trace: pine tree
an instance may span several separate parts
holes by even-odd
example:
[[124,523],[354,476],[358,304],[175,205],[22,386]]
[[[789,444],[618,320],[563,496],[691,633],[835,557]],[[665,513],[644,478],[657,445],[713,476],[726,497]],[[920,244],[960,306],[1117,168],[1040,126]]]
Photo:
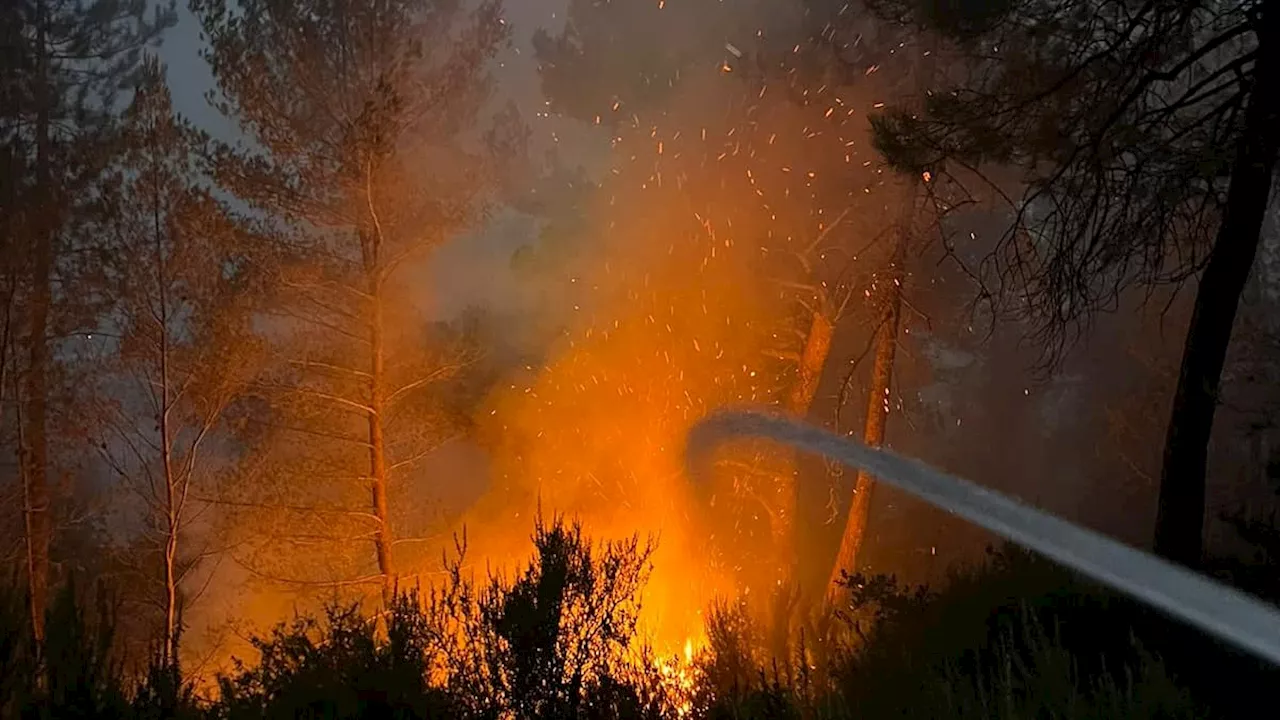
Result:
[[449,436],[429,391],[464,362],[455,352],[426,346],[409,276],[438,244],[473,225],[498,177],[471,135],[488,97],[488,63],[509,37],[498,2],[488,1],[470,9],[453,0],[314,1],[272,0],[197,0],[191,4],[211,44],[207,54],[218,86],[210,101],[241,128],[249,143],[217,148],[211,168],[218,183],[263,216],[276,232],[256,261],[271,269],[278,292],[268,315],[277,363],[256,388],[264,409],[253,422],[260,446],[259,471],[237,503],[259,511],[253,522],[271,528],[254,553],[239,558],[259,576],[309,587],[380,587],[385,600],[410,567],[398,558],[412,552],[414,524],[428,521],[397,500],[423,494],[409,484],[422,460]]
[[5,129],[11,188],[6,194],[23,206],[9,227],[20,263],[12,274],[13,307],[22,307],[25,323],[13,329],[15,380],[22,379],[13,396],[25,523],[26,567],[34,632],[41,637],[50,583],[50,546],[55,530],[51,484],[51,424],[74,420],[56,401],[65,340],[92,326],[93,311],[84,304],[95,296],[80,284],[94,266],[90,227],[95,223],[96,185],[112,157],[117,91],[136,69],[140,50],[175,20],[172,2],[151,7],[145,0],[100,0],[87,4],[73,0],[20,0],[5,6],[6,61],[15,64],[4,69],[6,112],[13,122]]
[[251,294],[247,291],[251,269],[243,264],[248,233],[200,181],[195,153],[207,140],[174,113],[162,65],[152,56],[143,62],[122,130],[123,151],[110,184],[113,309],[108,315],[106,333],[118,339],[104,369],[101,455],[141,506],[140,575],[161,613],[161,661],[176,663],[180,614],[195,598],[187,580],[214,546],[208,528],[196,524],[221,476],[233,471],[236,453],[228,444],[227,413],[256,368],[256,340],[250,332]]
[[[1195,282],[1197,287],[1164,447],[1154,548],[1173,561],[1196,565],[1202,556],[1207,454],[1222,372],[1240,299],[1254,263],[1280,145],[1280,104],[1267,79],[1280,76],[1280,8],[1254,0],[1232,2],[1132,3],[1121,0],[1080,0],[1064,3],[1013,0],[986,4],[876,3],[889,20],[939,32],[949,41],[948,61],[954,86],[929,97],[922,112],[889,111],[877,121],[877,143],[889,160],[902,169],[977,181],[993,196],[1007,200],[1015,217],[989,257],[983,278],[1005,303],[997,308],[1034,321],[1049,364],[1055,363],[1095,313],[1114,309],[1129,288]],[[1024,176],[1018,188],[989,177],[992,167],[1016,168]]]

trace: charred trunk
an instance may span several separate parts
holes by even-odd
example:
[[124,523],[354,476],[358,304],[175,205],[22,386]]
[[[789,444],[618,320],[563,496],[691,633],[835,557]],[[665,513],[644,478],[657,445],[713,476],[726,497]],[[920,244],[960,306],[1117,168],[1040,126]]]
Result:
[[1201,277],[1187,334],[1164,447],[1154,544],[1157,553],[1173,561],[1192,566],[1202,561],[1207,457],[1221,376],[1241,295],[1252,270],[1269,201],[1280,136],[1280,96],[1267,86],[1267,78],[1280,77],[1280,7],[1272,3],[1263,8],[1258,31],[1258,51],[1242,134],[1235,153],[1224,216],[1206,266]]
[[798,380],[788,397],[787,408],[790,413],[802,416],[807,414],[816,394],[830,350],[833,333],[833,320],[820,310],[813,313],[809,330],[801,357]]

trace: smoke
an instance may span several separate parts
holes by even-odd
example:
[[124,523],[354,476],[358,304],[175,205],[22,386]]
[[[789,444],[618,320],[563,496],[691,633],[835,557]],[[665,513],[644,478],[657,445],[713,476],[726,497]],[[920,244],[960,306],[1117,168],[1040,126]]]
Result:
[[[479,232],[452,240],[418,276],[430,291],[424,315],[447,319],[476,304],[490,309],[489,351],[508,364],[476,413],[476,435],[426,465],[419,476],[423,490],[458,518],[447,530],[466,531],[469,567],[478,574],[509,568],[529,555],[535,515],[565,514],[583,521],[587,534],[598,539],[653,535],[660,541],[644,603],[644,628],[662,651],[676,651],[703,632],[702,612],[715,598],[770,589],[775,479],[750,472],[756,458],[744,449],[704,487],[691,484],[682,462],[685,434],[700,418],[729,405],[775,406],[794,380],[796,367],[778,355],[797,350],[806,310],[796,282],[867,284],[884,254],[874,243],[893,213],[866,134],[866,118],[880,99],[873,81],[894,71],[893,59],[880,58],[866,83],[803,96],[781,82],[749,94],[739,74],[749,66],[725,45],[750,57],[763,33],[775,39],[801,25],[792,3],[732,3],[701,17],[682,0],[669,0],[657,33],[638,25],[620,41],[619,58],[640,68],[678,56],[686,63],[679,80],[635,107],[607,96],[627,88],[603,88],[598,108],[602,126],[561,118],[545,128],[538,99],[526,114],[543,146],[575,146],[566,155],[600,161],[599,187],[549,220],[502,212]],[[961,272],[921,250],[912,277],[888,435],[890,444],[984,483],[1046,504],[1070,517],[1111,511],[1124,481],[1084,473],[1119,469],[1120,462],[1094,463],[1088,452],[1106,434],[1100,397],[1117,397],[1138,372],[1115,361],[1124,351],[1112,337],[1066,371],[1075,381],[1038,385],[1028,368],[1036,350],[1018,345],[1016,328],[1005,328],[991,340],[972,329],[963,304],[976,291]],[[942,574],[947,559],[974,554],[988,537],[892,493],[878,492],[867,548],[871,564],[913,582]],[[834,417],[842,387],[865,399],[858,377],[845,382],[873,326],[855,297],[840,326],[811,416],[820,423]],[[800,515],[811,526],[802,554],[825,580],[850,480],[816,464],[801,466],[824,496]],[[281,620],[293,609],[293,596],[233,592],[208,616]],[[845,211],[827,273],[806,274],[796,255]],[[404,571],[428,580],[452,542],[447,533]],[[244,572],[222,566],[216,586],[244,588]],[[1121,339],[1142,322],[1128,317],[1110,322]],[[533,76],[526,44],[518,74],[526,82]],[[1144,532],[1127,510],[1116,526]],[[526,245],[533,260],[513,265],[512,254]],[[1089,500],[1104,490],[1113,503]],[[841,429],[857,427],[857,413]]]
[[[576,218],[578,230],[544,238],[532,248],[521,297],[530,304],[512,319],[512,333],[541,328],[527,364],[503,380],[489,398],[479,418],[492,462],[488,494],[463,517],[474,568],[507,566],[528,554],[534,514],[566,514],[582,521],[589,535],[602,539],[642,535],[659,539],[653,575],[644,599],[644,628],[661,650],[676,651],[703,632],[702,612],[716,598],[771,591],[776,579],[778,477],[760,471],[759,457],[744,453],[704,489],[690,485],[680,457],[686,432],[701,416],[731,404],[776,405],[794,381],[794,365],[779,356],[797,350],[808,322],[793,281],[822,282],[796,259],[842,213],[840,244],[864,247],[882,221],[881,177],[864,163],[870,156],[863,110],[873,102],[858,90],[799,103],[783,82],[762,90],[726,65],[726,32],[739,52],[751,52],[764,29],[796,28],[799,20],[788,3],[754,11],[743,4],[695,18],[674,5],[663,16],[656,7],[635,11],[679,32],[665,40],[680,45],[663,51],[692,59],[678,69],[679,81],[635,108],[606,94],[599,98],[613,135],[609,167]],[[852,262],[854,276],[868,273],[877,252],[867,249],[866,268]],[[815,179],[839,173],[838,184]]]
[[559,330],[540,363],[510,378],[488,401],[483,419],[493,455],[492,491],[469,518],[469,534],[478,557],[517,558],[525,554],[534,512],[567,513],[582,520],[591,536],[604,539],[636,534],[657,536],[660,543],[645,604],[649,629],[665,636],[657,639],[676,648],[701,630],[700,610],[716,595],[732,593],[736,575],[716,550],[712,534],[701,520],[704,510],[685,480],[678,457],[684,432],[702,413],[728,402],[768,401],[778,372],[761,359],[766,330],[783,320],[748,245],[729,247],[709,237],[686,207],[658,205],[655,198],[627,208],[606,205],[596,217],[614,217],[611,227],[603,218],[590,235],[591,249],[558,266],[562,284],[544,297],[552,302],[541,322]]

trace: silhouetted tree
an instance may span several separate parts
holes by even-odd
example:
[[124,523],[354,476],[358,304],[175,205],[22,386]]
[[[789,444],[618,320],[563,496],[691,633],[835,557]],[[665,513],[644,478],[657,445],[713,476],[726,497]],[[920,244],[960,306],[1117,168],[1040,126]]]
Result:
[[1280,102],[1265,79],[1280,76],[1280,9],[1260,1],[1133,4],[1119,0],[939,4],[894,1],[876,3],[885,17],[938,32],[951,42],[943,57],[952,71],[952,86],[929,96],[921,113],[889,112],[877,119],[877,146],[894,165],[910,171],[983,179],[994,166],[1017,169],[1022,196],[999,180],[987,179],[988,193],[1008,200],[1015,216],[987,263],[985,279],[1006,283],[1008,308],[1039,323],[1038,339],[1053,363],[1094,313],[1114,307],[1126,288],[1199,280],[1169,421],[1161,476],[1155,547],[1162,555],[1187,564],[1198,563],[1202,553],[1207,449],[1225,357],[1241,294],[1252,269],[1280,142]]
[[75,414],[58,402],[66,359],[72,355],[67,340],[93,326],[92,303],[98,296],[82,282],[95,272],[96,185],[115,152],[116,94],[135,70],[141,48],[158,38],[160,31],[174,22],[173,1],[153,5],[143,0],[20,0],[6,4],[0,18],[4,23],[4,152],[7,206],[6,219],[6,302],[23,308],[20,321],[6,326],[6,340],[16,352],[4,351],[18,388],[12,393],[24,514],[25,560],[34,633],[41,637],[50,580],[50,548],[56,524],[52,515],[57,499],[51,491],[50,426],[57,419],[65,439]]
[[7,624],[3,629],[8,640],[4,648],[10,654],[1,660],[13,674],[5,676],[5,696],[0,698],[0,709],[6,717],[39,719],[124,717],[128,709],[128,699],[115,645],[115,604],[103,585],[96,586],[96,596],[91,603],[72,578],[61,586],[50,604],[45,621],[46,633],[40,642],[25,638],[17,629],[28,624],[24,618],[19,626]]
[[386,638],[379,637],[370,618],[360,613],[356,606],[330,608],[321,621],[307,616],[278,626],[267,635],[252,641],[259,658],[253,663],[238,663],[232,674],[219,679],[221,695],[210,716],[230,720],[245,718],[324,717],[329,718],[458,718],[447,694],[428,685],[430,628],[414,593],[395,597],[389,607]]
[[476,717],[571,718],[640,717],[657,713],[659,700],[628,670],[633,668],[640,595],[651,568],[652,544],[641,544],[637,539],[594,546],[578,524],[567,525],[559,517],[547,524],[539,519],[534,536],[535,557],[510,580],[495,576],[480,585],[462,574],[462,549],[451,563],[449,580],[432,595],[427,614],[443,626],[437,660],[448,689]]

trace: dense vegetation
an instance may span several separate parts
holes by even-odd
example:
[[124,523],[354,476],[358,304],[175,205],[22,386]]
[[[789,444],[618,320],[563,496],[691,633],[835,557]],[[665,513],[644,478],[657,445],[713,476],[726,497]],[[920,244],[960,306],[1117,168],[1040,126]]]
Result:
[[[686,476],[679,453],[691,422],[729,404],[763,406],[904,451],[1094,525],[1272,601],[1280,600],[1280,395],[1280,222],[1273,193],[1280,125],[1280,5],[1259,0],[938,2],[934,0],[568,0],[551,28],[513,27],[507,16],[534,0],[189,0],[183,16],[174,0],[9,0],[0,6],[0,718],[436,717],[455,718],[1179,718],[1253,715],[1280,676],[1273,669],[1012,547],[961,563],[985,542],[933,509],[906,523],[875,480],[756,443],[728,451],[701,480]],[[170,71],[153,51],[180,19],[197,27],[210,82],[200,122],[184,115]],[[459,255],[511,270],[463,311],[442,312],[442,275],[463,270]],[[518,63],[537,87],[536,118],[522,117],[498,77]],[[243,622],[258,629],[236,662],[196,666]],[[685,652],[655,651],[646,632],[697,627]],[[928,587],[871,571],[928,565]],[[528,548],[522,524],[542,511],[525,564],[489,573]],[[1004,378],[1038,361],[1045,385]],[[1168,322],[1181,349],[1146,342]],[[527,220],[519,237],[503,236],[502,215]],[[539,129],[554,115],[575,141]],[[1092,366],[1069,365],[1092,339]],[[1142,357],[1120,369],[1125,342]]]
[[535,557],[513,577],[473,578],[462,571],[461,554],[450,565],[450,579],[432,591],[401,591],[385,613],[371,614],[355,606],[332,606],[321,617],[299,617],[254,640],[256,655],[218,679],[216,688],[199,695],[175,666],[157,662],[136,677],[126,676],[112,636],[116,611],[108,594],[66,585],[50,607],[46,640],[38,649],[25,639],[19,593],[6,593],[1,709],[6,717],[225,718],[850,718],[854,717],[987,718],[1188,718],[1241,716],[1263,702],[1280,672],[1014,549],[992,550],[985,565],[956,575],[940,591],[902,587],[887,576],[846,578],[852,600],[833,617],[816,621],[785,657],[769,656],[761,643],[767,632],[732,603],[718,604],[708,615],[707,644],[686,661],[654,656],[636,636],[635,614],[642,594],[650,547],[640,542],[593,544],[579,526],[556,520],[535,527]]

